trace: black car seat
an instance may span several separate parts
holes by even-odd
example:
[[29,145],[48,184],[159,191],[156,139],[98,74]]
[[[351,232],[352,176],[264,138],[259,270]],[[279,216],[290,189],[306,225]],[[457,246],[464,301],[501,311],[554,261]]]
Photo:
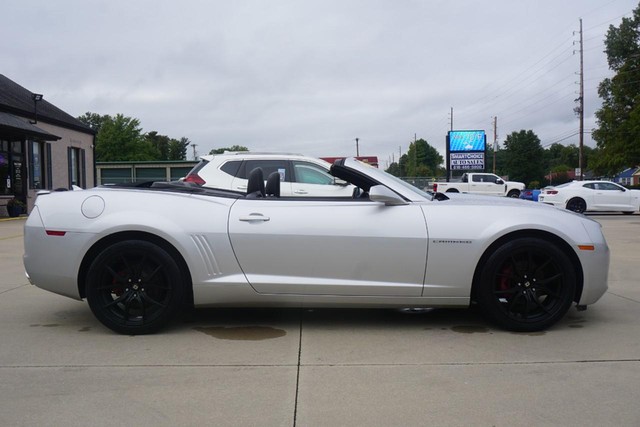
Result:
[[261,168],[255,168],[250,172],[247,185],[247,191],[246,198],[260,198],[265,197],[265,185],[263,176],[263,172]]
[[265,193],[267,197],[273,197],[280,198],[280,176],[279,172],[275,171],[268,176],[266,184]]

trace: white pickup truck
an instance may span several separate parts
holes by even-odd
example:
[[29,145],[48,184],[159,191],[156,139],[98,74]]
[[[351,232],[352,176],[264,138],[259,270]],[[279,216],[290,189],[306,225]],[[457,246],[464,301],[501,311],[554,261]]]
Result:
[[525,189],[525,184],[520,182],[505,181],[497,175],[490,173],[464,173],[459,182],[436,182],[430,183],[434,192],[439,192],[443,193],[447,192],[480,194],[518,198],[521,191]]

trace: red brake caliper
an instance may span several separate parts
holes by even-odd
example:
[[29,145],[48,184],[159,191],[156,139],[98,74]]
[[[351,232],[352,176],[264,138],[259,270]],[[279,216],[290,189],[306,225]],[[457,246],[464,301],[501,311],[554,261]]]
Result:
[[[510,289],[510,278],[513,272],[513,267],[510,265],[503,266],[498,284],[498,290],[505,291]],[[502,294],[502,298],[508,299],[509,295],[507,294]]]

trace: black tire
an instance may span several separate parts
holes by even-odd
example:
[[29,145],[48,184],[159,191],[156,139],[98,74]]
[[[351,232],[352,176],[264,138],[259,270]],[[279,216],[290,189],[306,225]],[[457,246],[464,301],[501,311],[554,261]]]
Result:
[[476,299],[483,314],[491,321],[508,330],[524,332],[540,331],[550,327],[565,315],[571,305],[576,290],[576,274],[571,261],[565,253],[554,244],[538,238],[518,238],[499,247],[488,259],[482,269],[479,282],[476,288]]
[[583,213],[585,212],[587,207],[584,199],[577,197],[576,197],[569,200],[566,205],[566,209],[570,210],[577,213]]
[[460,192],[456,189],[450,189],[446,190],[446,193],[458,193]]
[[520,194],[520,191],[518,190],[512,190],[508,193],[507,197],[514,198],[519,198]]
[[628,215],[634,214],[634,211],[624,211],[621,213]]
[[86,295],[90,308],[98,320],[111,330],[121,334],[136,335],[154,333],[165,325],[178,311],[182,306],[185,293],[183,280],[178,267],[172,256],[160,247],[150,242],[141,240],[129,240],[113,244],[102,251],[92,263],[88,271],[86,283]]

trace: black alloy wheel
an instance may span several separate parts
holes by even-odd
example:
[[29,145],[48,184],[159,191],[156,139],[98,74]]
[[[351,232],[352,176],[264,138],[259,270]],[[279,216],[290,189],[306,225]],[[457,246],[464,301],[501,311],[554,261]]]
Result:
[[567,203],[566,208],[567,209],[577,213],[584,213],[586,210],[586,202],[581,198],[576,198],[578,197],[570,199]]
[[184,294],[184,284],[178,267],[174,259],[162,248],[150,242],[141,240],[121,241],[108,247],[99,254],[89,268],[86,284],[86,295],[91,310],[101,323],[118,333],[133,335],[153,333],[165,325],[176,313],[182,305]]
[[548,328],[565,315],[571,305],[576,290],[576,275],[570,259],[553,243],[537,238],[518,238],[499,247],[488,259],[482,271],[476,294],[477,301],[485,316],[506,329],[514,331],[538,331]]

